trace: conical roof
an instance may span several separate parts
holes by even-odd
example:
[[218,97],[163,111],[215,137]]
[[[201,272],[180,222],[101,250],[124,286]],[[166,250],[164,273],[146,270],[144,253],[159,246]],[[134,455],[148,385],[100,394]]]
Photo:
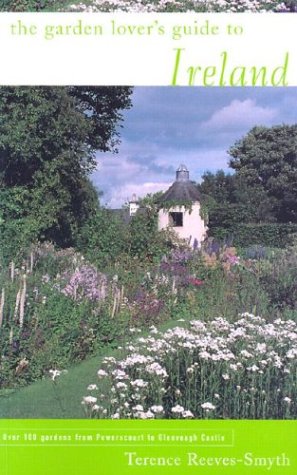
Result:
[[171,186],[161,197],[159,201],[160,204],[168,202],[176,202],[182,204],[186,202],[193,202],[200,201],[200,194],[195,184],[189,180],[189,172],[185,165],[180,165],[176,173],[176,180]]

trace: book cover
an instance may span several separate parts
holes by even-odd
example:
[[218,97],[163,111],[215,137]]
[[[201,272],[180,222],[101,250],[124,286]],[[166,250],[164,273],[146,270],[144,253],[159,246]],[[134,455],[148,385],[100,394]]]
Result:
[[4,475],[81,473],[87,469],[102,473],[176,473],[295,474],[296,470],[296,340],[297,132],[295,103],[297,99],[296,2],[273,1],[101,2],[68,4],[24,1],[1,3],[0,24],[1,50],[0,125],[0,465]]

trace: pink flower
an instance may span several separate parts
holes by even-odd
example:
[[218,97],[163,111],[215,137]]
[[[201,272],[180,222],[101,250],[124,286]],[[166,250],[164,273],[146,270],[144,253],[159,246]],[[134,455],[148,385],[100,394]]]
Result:
[[200,286],[203,285],[203,281],[194,277],[189,277],[188,280],[189,284],[196,286]]

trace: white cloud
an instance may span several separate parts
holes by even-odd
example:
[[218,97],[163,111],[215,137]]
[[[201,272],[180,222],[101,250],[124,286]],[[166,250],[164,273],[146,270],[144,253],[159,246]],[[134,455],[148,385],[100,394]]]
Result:
[[127,183],[123,185],[118,187],[112,191],[111,197],[107,204],[110,208],[121,208],[132,196],[134,194],[139,198],[143,197],[150,193],[154,193],[160,191],[166,191],[172,183],[162,183],[146,182],[141,184],[133,183]]
[[[104,193],[101,199],[102,204],[106,205],[112,208],[120,208],[134,193],[139,197],[143,197],[149,193],[153,193],[167,190],[175,179],[175,173],[173,172],[165,176],[155,171],[150,170],[141,160],[139,163],[129,162],[126,156],[119,155],[116,159],[112,154],[101,161],[101,165],[98,170],[93,175],[93,181]],[[162,167],[171,166],[175,171],[181,163],[184,163],[190,171],[190,179],[199,182],[203,173],[207,170],[214,171],[218,169],[227,169],[228,156],[225,152],[219,149],[197,150],[188,150],[160,149],[158,160],[159,165]]]
[[228,155],[226,151],[252,128],[257,125],[271,126],[280,123],[296,121],[293,106],[296,102],[297,88],[218,88],[207,88],[201,91],[189,88],[135,88],[133,99],[133,108],[125,113],[124,127],[121,131],[121,141],[118,154],[98,154],[98,167],[92,176],[93,183],[104,193],[100,203],[113,207],[121,207],[133,193],[141,196],[168,188],[175,178],[175,170],[183,162],[190,170],[190,178],[198,182],[205,171],[228,170]]
[[277,115],[278,113],[276,109],[269,107],[264,107],[257,105],[255,100],[250,99],[246,99],[242,101],[235,99],[229,104],[214,112],[210,119],[201,123],[200,128],[203,129],[210,129],[219,131],[238,130],[243,130],[258,125],[264,125],[271,122]]

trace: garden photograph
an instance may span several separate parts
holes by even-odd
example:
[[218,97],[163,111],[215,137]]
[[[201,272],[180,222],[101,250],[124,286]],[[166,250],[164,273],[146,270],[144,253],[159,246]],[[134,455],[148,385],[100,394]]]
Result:
[[238,419],[297,419],[297,88],[221,88],[90,86],[4,86],[0,91],[0,418],[9,419]]
[[297,12],[297,0],[85,0],[84,2],[80,0],[0,0],[0,11],[27,12],[87,12],[91,13],[110,12],[120,12],[141,13],[164,12],[201,13],[240,13],[244,12],[261,13],[293,13]]

